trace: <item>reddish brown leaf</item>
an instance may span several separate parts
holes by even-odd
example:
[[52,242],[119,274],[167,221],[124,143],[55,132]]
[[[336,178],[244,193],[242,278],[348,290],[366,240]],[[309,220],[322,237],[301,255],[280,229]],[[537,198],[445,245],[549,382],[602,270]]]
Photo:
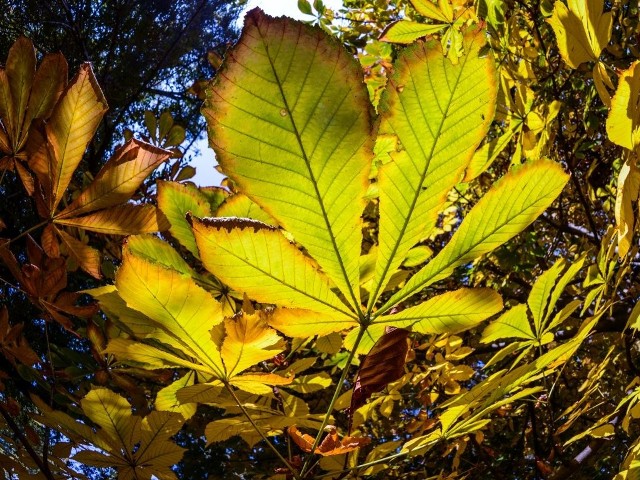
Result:
[[60,256],[60,246],[56,237],[55,233],[55,229],[53,225],[49,224],[44,229],[42,233],[41,240],[42,247],[48,257],[52,258],[56,258]]
[[390,383],[400,378],[404,373],[404,366],[408,348],[407,338],[410,331],[399,328],[388,327],[385,333],[376,343],[362,363],[356,379],[349,411],[350,415],[367,402],[371,394],[382,390]]
[[84,243],[60,229],[55,229],[64,243],[68,254],[76,261],[81,268],[95,278],[100,279],[101,277],[100,269],[101,261],[101,253],[97,250]]
[[28,195],[32,196],[35,190],[34,178],[30,172],[23,166],[21,162],[16,160],[14,163],[17,172]]

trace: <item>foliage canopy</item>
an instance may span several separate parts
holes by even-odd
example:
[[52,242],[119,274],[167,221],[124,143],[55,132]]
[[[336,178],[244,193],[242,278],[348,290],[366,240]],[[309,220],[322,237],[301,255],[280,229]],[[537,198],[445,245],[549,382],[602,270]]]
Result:
[[[227,178],[221,187],[199,187],[179,176],[145,189],[145,179],[172,156],[172,122],[147,116],[151,142],[130,138],[79,188],[72,180],[110,102],[87,62],[69,82],[62,54],[45,55],[38,67],[31,40],[19,38],[0,73],[0,143],[3,178],[19,179],[39,221],[0,241],[3,293],[0,315],[2,468],[8,477],[162,479],[236,475],[254,478],[567,478],[577,474],[621,480],[638,476],[640,444],[636,438],[640,377],[636,364],[638,221],[640,178],[637,162],[640,80],[638,47],[629,40],[639,25],[633,5],[605,5],[603,0],[540,2],[441,0],[381,1],[347,0],[341,13],[301,0],[299,9],[316,17],[313,25],[250,11],[239,39],[210,83],[201,84],[210,143]],[[20,297],[30,300],[39,314],[25,323],[14,321],[13,305]],[[44,343],[31,337],[35,326],[45,333]],[[74,341],[58,345],[62,333]]]

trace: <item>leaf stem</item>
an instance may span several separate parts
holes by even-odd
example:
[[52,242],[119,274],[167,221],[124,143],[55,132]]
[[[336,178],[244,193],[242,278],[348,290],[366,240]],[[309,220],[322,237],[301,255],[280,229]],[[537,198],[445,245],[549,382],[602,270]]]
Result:
[[11,239],[0,245],[0,247],[6,247],[13,242],[41,227],[46,225],[49,221],[50,220],[45,220],[35,225],[24,231],[15,237]]
[[296,480],[300,480],[302,476],[297,474],[292,466],[277,449],[272,443],[264,434],[254,421],[242,403],[236,395],[231,386],[225,381],[225,386],[243,413],[260,436],[266,443],[269,447],[283,463],[289,470],[293,476]]
[[334,475],[338,474],[347,473],[355,470],[359,470],[373,466],[377,464],[384,463],[388,461],[402,456],[407,455],[407,452],[399,452],[386,457],[371,461],[355,467],[347,468],[343,470],[339,471],[334,471],[323,474],[315,477],[317,479],[323,478]]
[[350,366],[356,354],[357,348],[365,333],[367,328],[365,325],[360,325],[358,334],[355,341],[343,370],[328,408],[311,449],[311,455],[306,459],[300,474],[302,479],[309,468],[310,462],[313,457],[313,454],[320,443],[321,438],[325,428],[327,425],[335,404],[339,396]]

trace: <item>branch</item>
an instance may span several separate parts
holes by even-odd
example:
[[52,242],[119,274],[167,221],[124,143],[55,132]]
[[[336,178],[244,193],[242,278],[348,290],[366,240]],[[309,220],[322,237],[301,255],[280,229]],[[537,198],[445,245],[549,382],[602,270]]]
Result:
[[55,480],[55,478],[50,470],[48,463],[45,464],[38,454],[35,451],[24,434],[22,430],[16,423],[0,402],[0,413],[8,425],[25,449],[29,455],[34,461],[44,476],[48,480]]

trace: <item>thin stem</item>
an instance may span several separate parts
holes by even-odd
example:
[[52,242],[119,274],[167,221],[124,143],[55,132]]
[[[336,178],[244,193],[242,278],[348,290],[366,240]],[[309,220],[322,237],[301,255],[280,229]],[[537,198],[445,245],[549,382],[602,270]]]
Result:
[[45,226],[45,225],[50,221],[46,220],[35,225],[24,231],[15,237],[11,239],[0,245],[0,247],[6,247],[13,242],[34,231],[41,227]]
[[254,428],[269,447],[288,469],[296,480],[300,480],[302,477],[298,475],[292,466],[276,448],[271,442],[264,434],[254,421],[242,403],[238,398],[232,388],[229,384],[225,382],[225,386],[237,404],[238,406]]
[[301,473],[301,478],[304,478],[305,473],[309,470],[310,463],[313,456],[312,456],[319,444],[324,430],[328,423],[335,404],[340,394],[350,366],[354,358],[359,345],[367,328],[366,326],[360,325],[358,334],[350,353],[337,385],[335,391],[321,425],[317,434],[313,445],[311,449],[311,454],[305,461]]
[[349,468],[339,471],[334,471],[314,477],[317,479],[323,478],[343,473],[347,473],[351,471],[364,469],[375,465],[389,461],[402,456],[407,455],[407,452],[399,452],[380,459],[375,460],[370,462],[359,465],[356,467]]

